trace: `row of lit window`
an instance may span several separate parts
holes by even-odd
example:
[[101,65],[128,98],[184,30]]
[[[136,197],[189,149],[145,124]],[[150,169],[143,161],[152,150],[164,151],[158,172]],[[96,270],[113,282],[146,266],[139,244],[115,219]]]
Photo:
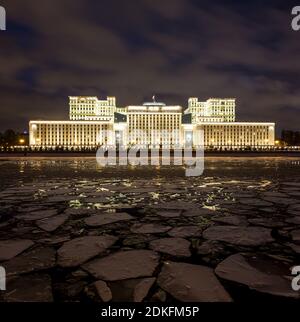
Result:
[[45,126],[41,126],[41,131],[46,131],[48,128],[49,132],[51,129],[54,130],[61,130],[65,131],[67,127],[69,131],[70,130],[83,130],[94,129],[95,131],[100,130],[103,128],[108,128],[108,125],[106,124],[102,125],[96,125],[96,127],[93,125],[85,125],[85,127],[83,128],[79,125],[74,125],[74,127],[72,126],[66,125],[58,126],[54,125],[54,126],[49,125]]

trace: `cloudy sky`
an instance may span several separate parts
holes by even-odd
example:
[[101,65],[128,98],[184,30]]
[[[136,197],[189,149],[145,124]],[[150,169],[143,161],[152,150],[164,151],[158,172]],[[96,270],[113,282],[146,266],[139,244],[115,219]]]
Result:
[[187,105],[188,96],[196,96],[203,100],[212,97],[236,97],[238,119],[242,121],[276,121],[279,129],[300,129],[300,33],[291,29],[291,9],[298,1],[280,0],[227,0],[65,0],[2,0],[1,4],[7,10],[7,31],[0,31],[0,80],[1,102],[0,132],[10,127],[19,130],[26,129],[29,119],[68,119],[68,95],[94,95],[104,98],[108,95],[117,97],[118,106],[141,103],[155,95],[165,103]]

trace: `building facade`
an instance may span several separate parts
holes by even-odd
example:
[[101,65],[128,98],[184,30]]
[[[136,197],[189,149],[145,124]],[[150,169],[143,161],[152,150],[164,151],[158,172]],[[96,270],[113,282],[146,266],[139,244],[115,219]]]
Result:
[[215,147],[232,148],[249,147],[254,148],[274,146],[275,127],[275,123],[259,123],[237,122],[220,122],[216,123],[203,123],[202,127],[205,133],[204,138],[204,145],[211,148]]
[[191,113],[192,117],[192,123],[194,124],[210,122],[235,122],[235,113],[236,99],[229,99],[211,98],[204,102],[199,102],[197,98],[190,98],[188,101],[188,109],[184,112],[187,114]]
[[265,148],[274,146],[275,123],[249,122],[236,122],[235,111],[236,103],[235,99],[228,99],[212,98],[204,102],[199,102],[197,98],[189,98],[187,110],[183,111],[182,106],[169,106],[163,103],[153,101],[142,105],[132,105],[125,107],[117,107],[115,97],[109,97],[105,100],[100,100],[96,97],[69,97],[70,121],[30,121],[29,127],[30,131],[30,146],[35,147],[56,148],[54,147],[74,148],[108,146],[114,146],[118,145],[126,147],[134,146],[156,148],[163,147],[174,148],[203,146],[211,148],[237,149],[242,148]]
[[96,97],[84,97],[69,97],[69,110],[70,120],[76,121],[80,120],[91,121],[108,121],[113,119],[116,111],[116,101],[115,97],[107,97],[107,100],[100,100]]
[[109,122],[105,121],[36,121],[34,122],[30,122],[30,126],[29,137],[31,146],[55,147],[60,146],[68,147],[73,146],[86,146],[113,145],[112,137],[108,133],[112,132],[114,127],[112,121]]
[[146,103],[142,106],[128,106],[126,111],[127,119],[127,136],[129,145],[137,145],[154,147],[161,146],[180,146],[181,142],[181,133],[180,133],[182,122],[182,106],[167,106],[162,103]]

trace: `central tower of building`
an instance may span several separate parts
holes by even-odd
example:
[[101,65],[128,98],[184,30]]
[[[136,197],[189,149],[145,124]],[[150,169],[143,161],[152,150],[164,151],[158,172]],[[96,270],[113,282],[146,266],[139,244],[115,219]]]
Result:
[[133,145],[137,144],[140,145],[153,147],[166,146],[175,146],[180,144],[181,140],[182,106],[168,106],[164,103],[152,101],[154,102],[147,102],[140,106],[128,106],[126,111],[128,128],[128,144]]

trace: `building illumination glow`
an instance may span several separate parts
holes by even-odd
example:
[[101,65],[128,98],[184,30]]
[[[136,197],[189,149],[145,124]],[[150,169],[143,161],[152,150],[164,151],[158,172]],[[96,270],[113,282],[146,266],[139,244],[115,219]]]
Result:
[[140,106],[134,105],[123,107],[117,107],[115,97],[109,97],[105,100],[100,100],[96,97],[69,97],[70,120],[64,121],[30,121],[29,125],[30,131],[30,145],[46,147],[61,146],[65,147],[82,146],[114,146],[120,144],[127,146],[137,144],[144,146],[158,147],[165,146],[182,147],[189,143],[197,146],[197,130],[204,130],[204,146],[240,148],[245,147],[255,147],[274,146],[275,123],[249,122],[236,122],[235,110],[236,106],[236,99],[228,99],[212,98],[204,102],[199,102],[197,98],[189,98],[188,107],[184,112],[182,106],[168,106],[164,103],[154,102],[146,103]]

